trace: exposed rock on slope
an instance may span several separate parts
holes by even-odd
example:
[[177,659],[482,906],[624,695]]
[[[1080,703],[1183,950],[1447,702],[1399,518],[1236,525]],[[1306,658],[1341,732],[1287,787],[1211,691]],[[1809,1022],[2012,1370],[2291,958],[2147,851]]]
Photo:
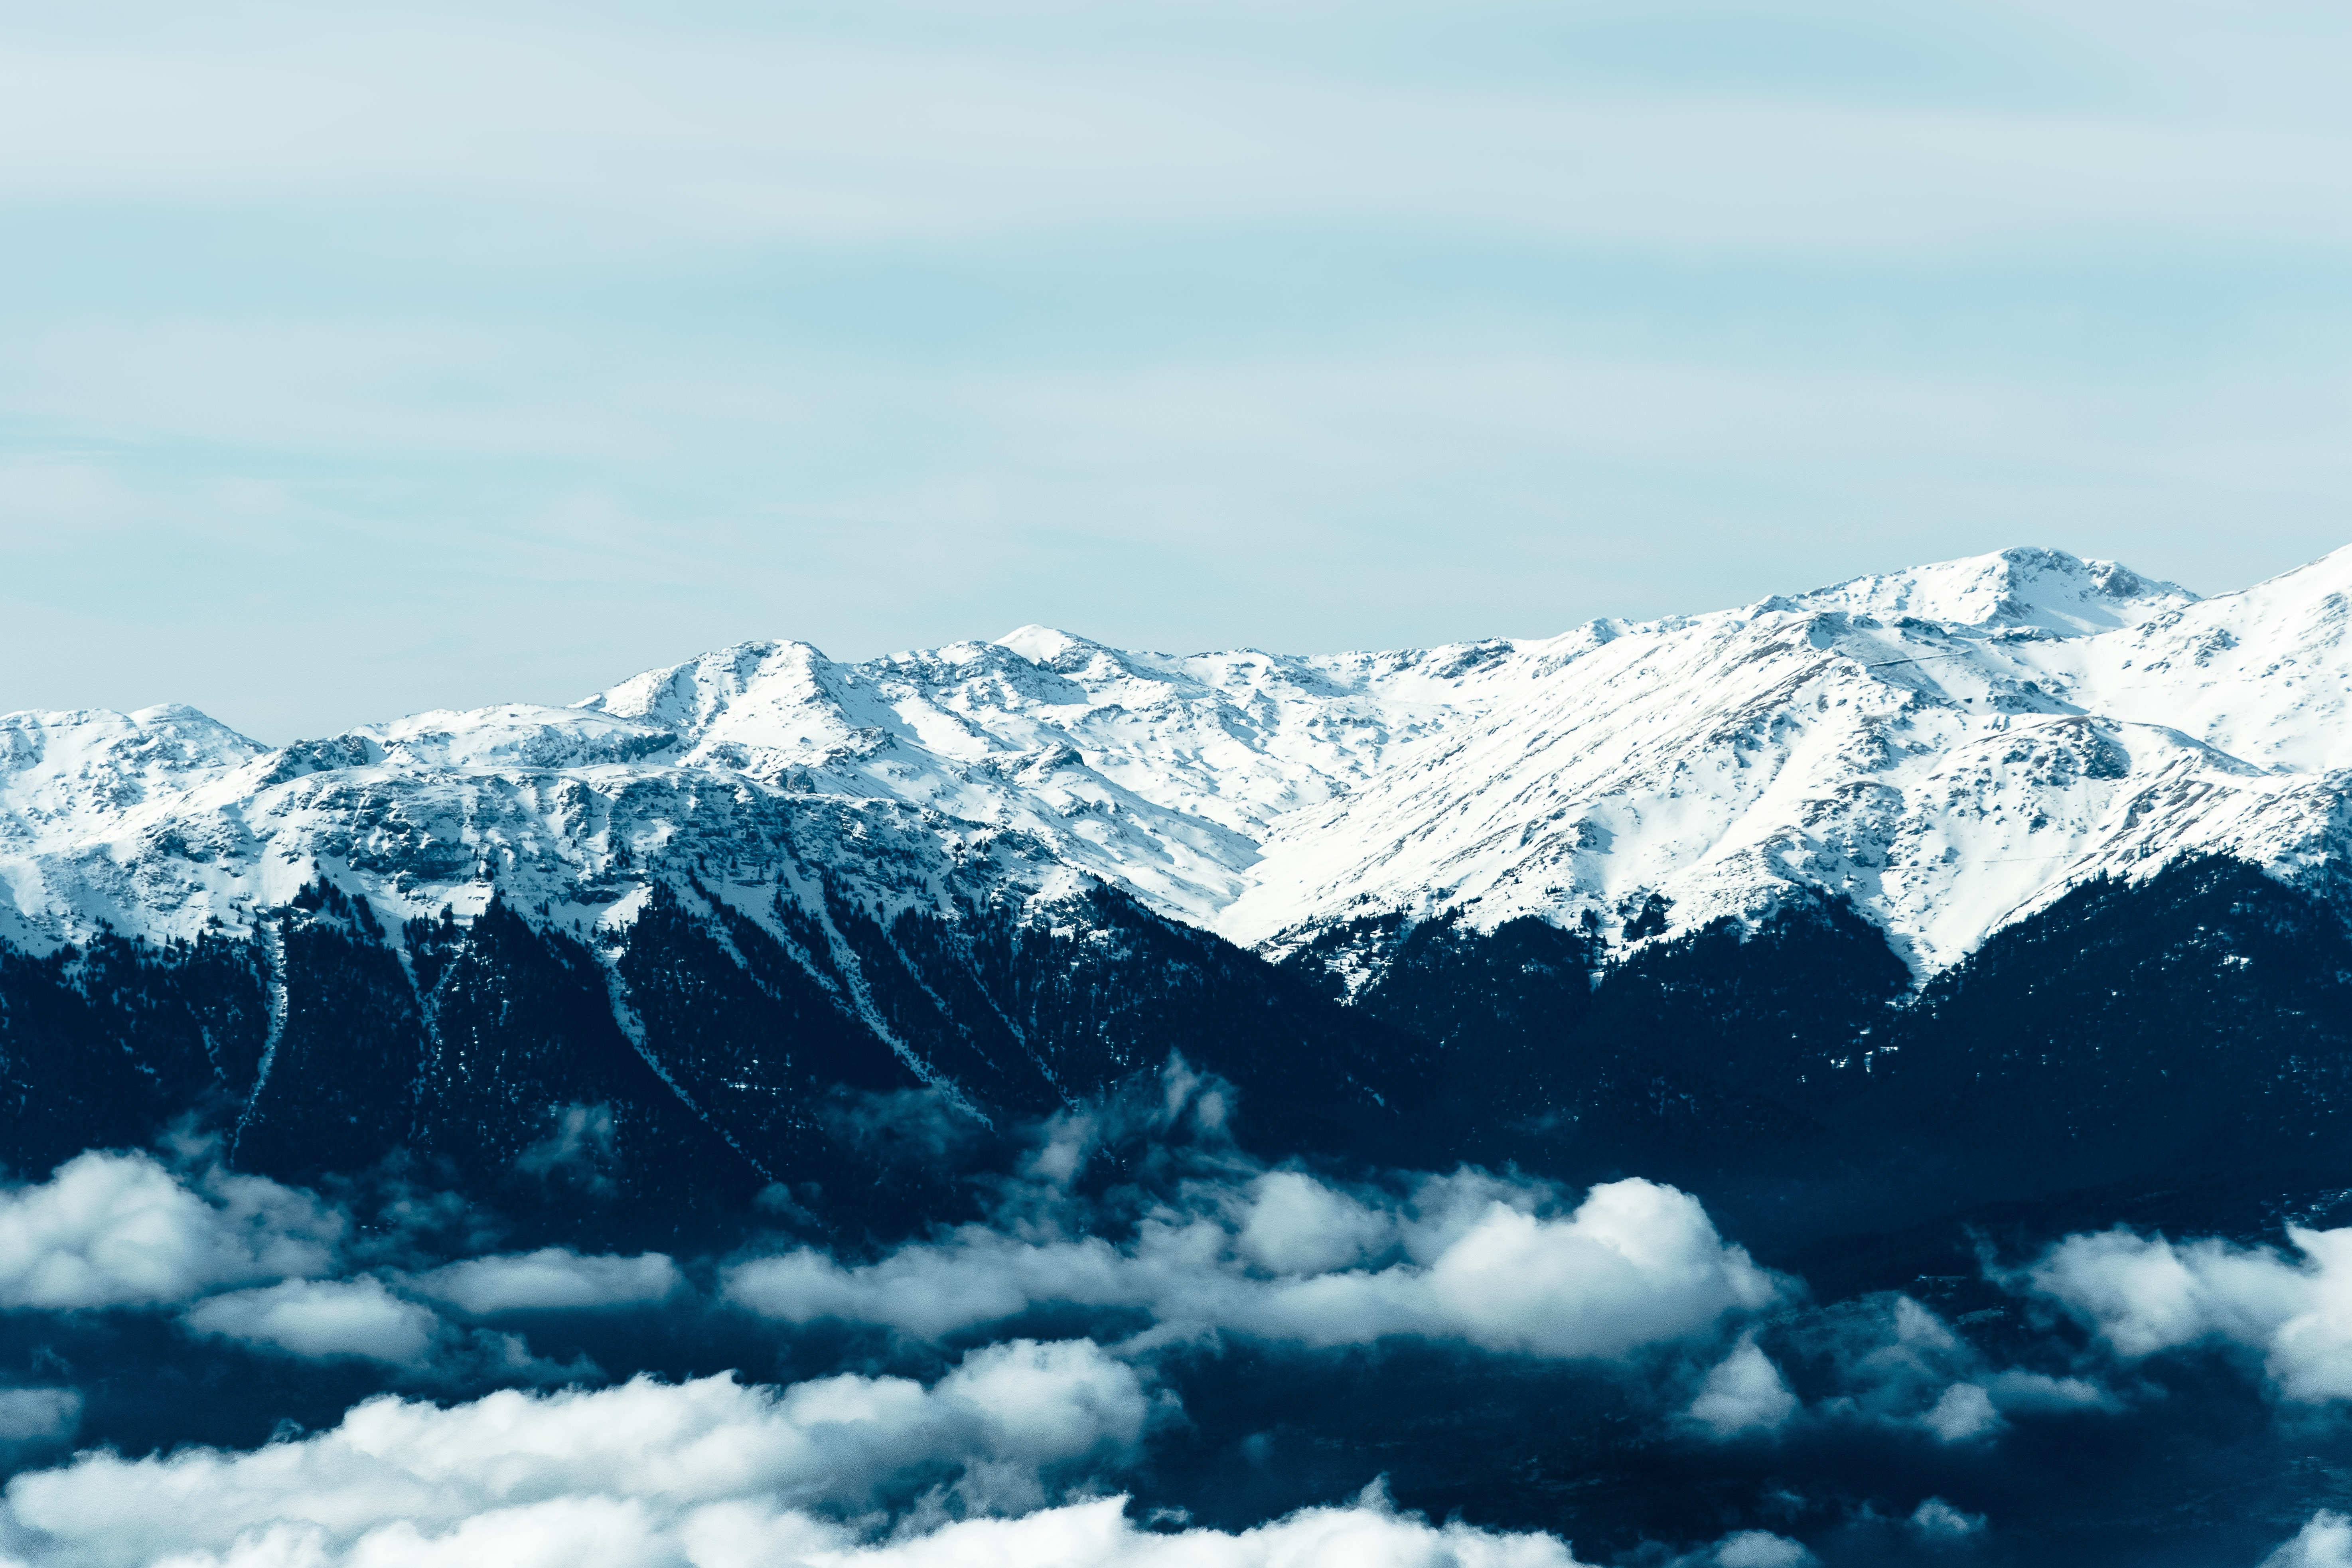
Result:
[[719,898],[768,926],[779,894],[822,924],[825,884],[885,911],[1055,903],[1097,881],[1277,956],[1347,921],[1450,914],[1484,931],[1528,914],[1622,947],[1822,893],[1854,906],[1924,976],[2091,877],[2139,876],[2187,855],[2224,852],[2314,886],[2330,881],[2347,847],[2349,550],[2243,593],[2206,601],[2108,563],[2024,550],[1853,582],[1738,610],[1641,624],[1600,621],[1551,639],[1316,658],[1124,653],[1045,628],[850,666],[794,643],[751,643],[638,677],[578,705],[436,712],[268,751],[184,708],[0,719],[0,941],[35,952],[108,925],[160,938],[240,929],[319,878],[368,898],[392,921],[478,912],[495,892],[532,922],[586,936],[625,929],[660,882],[693,872]]
[[948,1109],[966,1137],[1120,1091],[1177,1054],[1239,1086],[1244,1130],[1268,1151],[1396,1149],[1424,1163],[1520,1158],[1561,1173],[1642,1170],[1728,1194],[1808,1171],[1838,1203],[1901,1184],[1851,1180],[1874,1157],[1960,1192],[2011,1169],[1979,1156],[2026,1126],[2081,1181],[2118,1179],[2157,1156],[2243,1171],[2274,1156],[2333,1160],[2352,965],[2345,942],[2352,552],[2210,602],[2101,563],[2017,550],[1696,616],[1422,651],[1311,658],[1124,653],[1048,630],[846,666],[798,644],[751,643],[638,677],[578,705],[432,713],[269,750],[185,708],[0,718],[0,1153],[27,1167],[199,1113],[242,1163],[300,1178],[415,1158],[555,1208],[619,1192],[666,1225],[771,1186],[833,1214],[937,1215],[930,1155],[874,1142],[908,1095]]

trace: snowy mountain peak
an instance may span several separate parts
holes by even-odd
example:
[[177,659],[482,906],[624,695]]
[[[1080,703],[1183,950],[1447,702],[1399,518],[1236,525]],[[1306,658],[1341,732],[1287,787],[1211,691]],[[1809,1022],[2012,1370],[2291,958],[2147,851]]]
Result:
[[2060,551],[2013,547],[1988,555],[1939,563],[1897,573],[1853,578],[1800,596],[1797,603],[1810,607],[1843,611],[1891,621],[1906,616],[1976,632],[2032,628],[2062,637],[2089,636],[2140,625],[2196,601],[2197,596],[2175,584],[2146,578],[2114,562],[2078,558]]
[[173,702],[124,714],[109,710],[23,711],[0,716],[0,856],[48,839],[58,833],[174,799],[265,752],[267,748],[189,706]]
[[1007,649],[1032,662],[1051,668],[1075,655],[1081,662],[1101,649],[1101,645],[1050,626],[1030,623],[995,639],[995,645]]
[[2143,876],[2187,854],[2231,853],[2292,878],[2337,878],[2352,846],[2352,551],[2211,601],[2105,562],[2013,549],[1706,615],[1589,624],[1553,638],[1329,656],[1126,652],[1048,626],[850,664],[798,641],[749,641],[629,679],[569,709],[524,704],[426,713],[271,752],[188,709],[0,718],[0,940],[38,947],[105,921],[161,935],[239,927],[315,877],[331,876],[397,917],[480,909],[495,889],[545,918],[608,928],[632,921],[658,883],[766,909],[836,887],[877,910],[1053,897],[1092,879],[1272,953],[1366,918],[1455,916],[1482,930],[1527,915],[1635,943],[1823,898],[1852,904],[1926,974],[2091,876]]
[[574,707],[651,724],[689,740],[700,739],[728,715],[741,720],[751,712],[821,699],[824,673],[832,663],[817,649],[805,642],[753,640],[706,654],[675,666],[645,672],[578,703]]

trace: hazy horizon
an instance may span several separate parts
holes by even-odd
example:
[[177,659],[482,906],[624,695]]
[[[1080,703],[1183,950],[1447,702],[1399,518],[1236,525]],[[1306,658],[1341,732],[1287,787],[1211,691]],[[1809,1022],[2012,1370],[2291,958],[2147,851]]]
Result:
[[[1025,623],[1020,627],[1005,627],[994,633],[944,637],[929,641],[853,655],[843,655],[790,633],[751,636],[683,650],[642,667],[604,672],[593,678],[593,685],[566,696],[552,696],[542,693],[493,695],[472,706],[493,706],[504,702],[527,702],[562,707],[583,701],[646,671],[682,664],[701,655],[746,642],[809,642],[828,658],[849,663],[935,649],[960,643],[1000,641],[1018,631],[1044,623]],[[1447,646],[1440,643],[1394,644],[1381,647],[1360,644],[1349,647],[1293,647],[1250,643],[1231,643],[1213,646],[1121,644],[1090,635],[1084,626],[1061,626],[1052,629],[1126,650],[1180,656],[1234,651],[1244,648],[1286,655],[1313,655],[1396,650],[1411,647]],[[335,730],[305,731],[298,734],[259,734],[231,718],[180,698],[166,696],[137,708],[179,704],[195,708],[242,733],[274,745],[311,739],[371,722],[388,722],[425,712],[451,710],[455,704],[430,701],[419,707],[362,716],[337,725]],[[1478,633],[1450,639],[1449,643],[1467,643],[1499,638],[1526,642],[1545,640],[1573,630],[1580,622],[1539,632],[1509,632]],[[1674,605],[1661,613],[1663,616],[1737,609],[1739,605],[1729,604]],[[1786,586],[1750,595],[1746,604],[1776,595],[1792,595],[1836,585],[1835,582],[1825,582],[1801,588]],[[2116,563],[2147,578],[2173,582],[2176,586],[2194,588],[2166,577],[2163,573],[2143,570],[2129,561]],[[37,710],[44,705],[34,704],[28,709],[6,710],[0,713]],[[2242,584],[2218,592],[2227,594],[2252,584]],[[2214,597],[2214,594],[2197,594],[2200,598]],[[1908,564],[1925,566],[1935,563],[1920,562]],[[136,708],[124,708],[118,711],[136,711]],[[1604,610],[1600,618],[1611,618]]]
[[393,22],[268,5],[0,13],[0,523],[13,589],[0,645],[0,710],[186,702],[272,742],[435,707],[552,700],[747,637],[798,637],[849,660],[1050,623],[1122,647],[1334,650],[1550,635],[1600,615],[1645,619],[2027,542],[2115,560],[2211,595],[2292,568],[2346,542],[2351,219],[2333,192],[2352,133],[2338,91],[2352,22],[2313,5],[2214,19],[2189,7],[1987,8],[1922,20],[1855,5],[1540,6],[1496,1],[1114,17],[1070,5],[817,8],[408,7]]

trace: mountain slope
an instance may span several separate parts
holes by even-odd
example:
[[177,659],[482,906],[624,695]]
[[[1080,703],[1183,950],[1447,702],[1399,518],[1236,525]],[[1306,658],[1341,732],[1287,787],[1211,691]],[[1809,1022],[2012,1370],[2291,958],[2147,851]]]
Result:
[[6,717],[0,790],[0,940],[31,952],[108,924],[158,937],[237,929],[320,876],[371,899],[394,921],[480,910],[495,891],[530,920],[580,932],[625,928],[662,878],[703,866],[721,896],[762,921],[778,889],[814,911],[820,879],[856,886],[877,905],[945,911],[971,897],[1055,900],[1096,881],[1276,955],[1347,919],[1454,913],[1483,931],[1524,915],[1616,937],[1655,898],[1665,920],[1643,941],[1822,893],[1853,903],[1924,976],[2078,883],[2217,850],[2324,882],[2345,848],[2347,552],[2242,593],[2205,602],[2111,564],[2013,550],[1705,616],[1588,626],[1551,639],[1320,658],[1125,653],[1045,629],[850,666],[796,643],[751,643],[638,677],[578,705],[435,712],[269,752],[186,710]]
[[[670,1226],[771,1188],[831,1224],[901,1224],[955,1201],[887,1107],[934,1103],[970,1138],[1117,1094],[1176,1054],[1239,1087],[1243,1131],[1265,1150],[1528,1161],[1558,1172],[1644,1171],[1739,1191],[1804,1170],[1831,1187],[1920,1128],[1906,1163],[1960,1192],[2006,1111],[1951,1105],[1989,1079],[1999,1100],[2057,1087],[2080,1180],[2121,1179],[2150,1148],[2249,1164],[2326,1131],[2352,971],[2343,948],[2352,552],[2210,602],[2107,563],[2014,550],[1699,616],[1590,625],[1552,639],[1321,658],[1126,653],[1045,629],[851,666],[797,643],[751,643],[645,674],[576,705],[435,712],[270,750],[184,708],[0,718],[0,1142],[25,1167],[197,1115],[240,1163],[304,1179],[416,1159],[558,1213],[618,1199]],[[2249,983],[2245,908],[2280,931]],[[2117,1016],[2118,975],[2172,1002]],[[2218,1079],[2198,1053],[2215,1030],[2236,1041]],[[2105,1045],[2076,1062],[2074,1012]],[[2003,1041],[2050,1040],[2027,1065]]]

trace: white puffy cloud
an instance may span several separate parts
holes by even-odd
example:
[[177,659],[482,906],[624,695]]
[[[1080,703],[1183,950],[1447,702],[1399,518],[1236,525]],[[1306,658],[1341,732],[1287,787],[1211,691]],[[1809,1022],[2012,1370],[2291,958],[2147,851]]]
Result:
[[581,1255],[567,1248],[547,1247],[530,1253],[471,1258],[434,1270],[412,1282],[417,1290],[475,1315],[522,1309],[568,1309],[648,1303],[667,1298],[683,1281],[671,1258],[656,1252],[633,1257]]
[[[261,1178],[214,1169],[197,1176],[176,1173],[148,1154],[91,1151],[61,1164],[47,1182],[0,1189],[0,1307],[53,1310],[189,1304],[182,1318],[193,1330],[309,1356],[355,1355],[404,1366],[419,1365],[436,1342],[440,1324],[431,1308],[395,1295],[379,1279],[318,1279],[334,1270],[347,1221],[310,1194]],[[550,1247],[532,1253],[463,1259],[404,1282],[405,1288],[478,1314],[523,1308],[576,1308],[659,1301],[679,1288],[683,1277],[666,1255],[591,1256]],[[517,1350],[511,1370],[529,1360]]]
[[1299,1172],[1279,1171],[1265,1173],[1252,1183],[1244,1218],[1235,1240],[1235,1250],[1250,1262],[1274,1274],[1308,1274],[1348,1268],[1386,1248],[1396,1228],[1394,1215],[1366,1205]]
[[1734,1351],[1708,1373],[1685,1415],[1722,1437],[1746,1431],[1771,1431],[1782,1426],[1801,1406],[1773,1362],[1749,1339],[1744,1339]]
[[1920,1424],[1944,1442],[1954,1443],[1990,1434],[2000,1424],[2000,1416],[1987,1388],[1973,1383],[1956,1383],[1945,1387],[1934,1405],[1919,1417]]
[[197,1331],[272,1347],[305,1357],[356,1356],[403,1365],[421,1363],[431,1346],[439,1322],[429,1309],[394,1296],[376,1279],[363,1278],[343,1281],[287,1280],[274,1286],[214,1296],[190,1308],[183,1320]]
[[2262,1351],[2268,1373],[2288,1398],[2310,1402],[2352,1398],[2352,1227],[2320,1232],[2290,1226],[2288,1237],[2303,1258],[2293,1261],[2270,1247],[2241,1247],[2214,1237],[2180,1244],[2121,1229],[2067,1237],[2022,1275],[2030,1288],[2058,1301],[2096,1331],[2118,1353],[2135,1358],[2213,1338]]
[[852,1268],[809,1249],[739,1264],[724,1275],[727,1298],[761,1314],[800,1322],[827,1317],[883,1323],[930,1338],[1050,1302],[1143,1309],[1168,1336],[1225,1330],[1323,1347],[1405,1334],[1465,1340],[1489,1348],[1557,1357],[1608,1357],[1707,1331],[1729,1311],[1758,1309],[1777,1298],[1780,1283],[1720,1237],[1697,1200],[1674,1188],[1635,1179],[1595,1186],[1570,1214],[1552,1215],[1550,1189],[1469,1173],[1423,1179],[1409,1200],[1379,1210],[1296,1173],[1258,1179],[1244,1191],[1194,1189],[1192,1206],[1153,1214],[1120,1246],[1097,1237],[1033,1240],[977,1225]]
[[[1048,1563],[1058,1568],[1580,1568],[1566,1543],[1549,1534],[1494,1532],[1454,1522],[1437,1526],[1374,1500],[1304,1510],[1234,1533],[1201,1528],[1170,1534],[1140,1529],[1126,1517],[1125,1498],[1111,1497],[1003,1517],[963,1519],[926,1531],[869,1540],[834,1521],[762,1497],[680,1504],[639,1495],[588,1493],[488,1509],[437,1525],[400,1519],[352,1530],[293,1514],[252,1528],[224,1547],[181,1548],[163,1560],[172,1568],[475,1568],[492,1562],[503,1568],[1032,1568]],[[110,1568],[140,1559],[51,1548],[29,1559],[38,1568]],[[1805,1555],[1756,1555],[1727,1543],[1728,1568],[1774,1568],[1808,1560]]]
[[[976,1351],[929,1389],[906,1379],[844,1374],[781,1388],[741,1386],[728,1374],[672,1385],[640,1377],[616,1388],[537,1394],[508,1390],[448,1408],[383,1396],[356,1406],[332,1430],[239,1454],[196,1448],[133,1461],[102,1451],[11,1480],[0,1507],[0,1549],[43,1568],[122,1568],[160,1561],[196,1564],[614,1563],[974,1561],[913,1542],[900,1560],[798,1510],[866,1508],[893,1480],[921,1486],[955,1477],[958,1500],[971,1509],[1033,1510],[1045,1501],[1043,1470],[1125,1453],[1139,1439],[1154,1406],[1133,1370],[1087,1342],[1022,1342]],[[1055,1510],[1025,1528],[1041,1547],[1060,1537],[1149,1547],[1156,1540],[1123,1524],[1115,1500],[1100,1517]],[[1556,1554],[1489,1558],[1496,1563],[1566,1562]]]
[[1812,1554],[1799,1542],[1762,1531],[1744,1531],[1727,1537],[1716,1547],[1711,1561],[1720,1568],[1793,1568],[1812,1562]]
[[259,1178],[215,1172],[191,1185],[146,1154],[89,1152],[60,1165],[47,1182],[0,1191],[0,1307],[62,1309],[181,1302],[216,1287],[322,1272],[330,1264],[343,1222],[309,1195]]
[[1930,1540],[1948,1541],[1961,1539],[1974,1534],[1986,1528],[1985,1515],[1965,1513],[1939,1497],[1930,1497],[1923,1501],[1909,1517],[1908,1523],[1921,1535]]
[[2352,1518],[2325,1509],[2315,1513],[2297,1534],[2264,1559],[2261,1568],[2352,1568]]
[[[1121,1500],[1109,1499],[1012,1520],[970,1521],[921,1538],[835,1553],[808,1553],[815,1568],[1029,1568],[1043,1562],[1076,1568],[1577,1568],[1567,1543],[1547,1534],[1490,1532],[1454,1522],[1436,1527],[1370,1499],[1347,1507],[1308,1509],[1241,1532],[1192,1530],[1167,1535],[1139,1531],[1122,1516]],[[753,1559],[713,1560],[710,1568],[751,1568]]]

